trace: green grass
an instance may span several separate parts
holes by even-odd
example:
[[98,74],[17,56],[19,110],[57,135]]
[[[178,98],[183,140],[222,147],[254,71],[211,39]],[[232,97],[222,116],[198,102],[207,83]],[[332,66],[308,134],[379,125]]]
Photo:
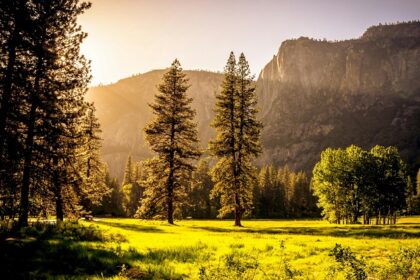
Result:
[[251,220],[243,222],[244,227],[240,228],[232,226],[232,221],[214,221],[197,220],[177,221],[175,226],[161,221],[148,221],[128,219],[104,218],[94,222],[81,222],[82,229],[55,230],[35,230],[21,234],[17,238],[3,242],[3,252],[12,252],[8,255],[2,254],[1,263],[9,265],[23,256],[25,263],[19,271],[26,276],[25,271],[31,271],[31,275],[39,278],[51,276],[58,277],[100,278],[169,279],[351,279],[351,266],[339,263],[330,253],[337,243],[350,248],[351,253],[362,263],[367,275],[376,279],[419,279],[420,265],[420,217],[401,218],[396,225],[384,226],[345,225],[339,226],[316,220]]

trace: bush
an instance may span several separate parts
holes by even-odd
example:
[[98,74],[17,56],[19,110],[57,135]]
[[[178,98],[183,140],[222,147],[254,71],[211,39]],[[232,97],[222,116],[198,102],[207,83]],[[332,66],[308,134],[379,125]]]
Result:
[[353,253],[349,247],[343,247],[339,244],[335,244],[337,245],[331,250],[329,255],[335,257],[335,260],[339,265],[345,275],[345,279],[350,280],[363,280],[368,279],[365,270],[366,265],[363,260],[356,258]]
[[379,272],[380,279],[413,280],[417,280],[420,275],[420,248],[401,248],[389,257],[389,265]]

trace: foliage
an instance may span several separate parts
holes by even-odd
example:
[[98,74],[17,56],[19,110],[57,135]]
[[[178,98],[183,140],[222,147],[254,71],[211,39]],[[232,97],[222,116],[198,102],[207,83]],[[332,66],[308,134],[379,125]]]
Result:
[[312,185],[319,200],[319,206],[323,208],[323,214],[328,221],[339,223],[358,223],[359,217],[363,216],[363,223],[370,223],[372,216],[376,216],[376,223],[396,223],[396,213],[405,208],[405,197],[407,182],[407,176],[406,165],[401,159],[396,148],[390,147],[375,146],[369,152],[353,145],[345,149],[326,149],[321,155],[321,159],[316,165],[313,171]]
[[64,216],[77,217],[99,203],[107,191],[104,181],[104,167],[99,157],[100,140],[99,135],[100,131],[93,105],[86,102],[84,98],[90,78],[89,62],[80,53],[80,45],[86,37],[76,19],[90,7],[90,3],[77,0],[55,1],[42,1],[38,0],[24,1],[5,1],[0,8],[0,49],[1,53],[0,74],[0,204],[2,217],[15,218],[18,214],[19,226],[27,226],[29,215],[40,216],[55,214],[57,220],[63,220]]
[[335,256],[335,261],[339,263],[342,270],[345,275],[345,279],[353,280],[363,280],[368,279],[365,270],[365,263],[361,260],[356,258],[353,253],[349,247],[342,247],[341,244],[337,244],[330,252],[330,256]]
[[150,105],[154,114],[154,119],[147,126],[144,130],[146,139],[156,156],[146,164],[147,171],[144,171],[150,176],[144,183],[145,186],[144,199],[139,211],[139,215],[145,217],[161,215],[165,212],[167,219],[170,224],[174,223],[174,212],[178,210],[177,205],[185,195],[186,181],[194,168],[190,161],[196,159],[201,155],[198,149],[198,140],[196,124],[193,120],[195,112],[191,107],[192,99],[187,96],[188,82],[186,76],[182,71],[179,61],[175,60],[169,69],[162,78],[162,82],[159,86],[159,93],[155,97],[154,103]]
[[196,165],[196,169],[192,172],[191,179],[190,187],[188,191],[188,197],[183,206],[183,217],[202,218],[216,218],[218,208],[220,208],[220,204],[217,198],[212,199],[210,194],[212,189],[214,185],[211,179],[210,172],[209,159],[200,159]]
[[224,70],[224,79],[221,92],[216,95],[215,117],[212,124],[215,129],[217,134],[216,139],[210,142],[209,147],[212,154],[218,158],[218,161],[211,171],[212,178],[215,183],[212,193],[213,197],[220,196],[221,207],[219,210],[219,216],[222,217],[234,212],[235,218],[235,225],[240,226],[242,215],[250,211],[252,207],[252,188],[256,181],[256,170],[252,163],[253,159],[258,156],[261,151],[261,147],[259,141],[262,125],[257,119],[256,99],[255,88],[248,64],[244,55],[240,54],[238,64],[232,51]]
[[271,166],[263,166],[260,170],[257,183],[254,189],[254,215],[258,218],[282,218],[293,217],[297,218],[304,217],[317,217],[319,214],[315,202],[315,198],[312,193],[309,180],[304,172],[293,172],[289,170],[288,165],[277,169]]
[[420,251],[419,247],[415,248],[400,248],[389,257],[389,265],[384,269],[379,272],[380,279],[402,279],[411,280],[417,279],[420,274]]
[[129,217],[134,217],[138,208],[139,202],[141,198],[142,194],[142,190],[140,186],[137,182],[132,183],[128,184],[122,186],[122,206],[126,216]]

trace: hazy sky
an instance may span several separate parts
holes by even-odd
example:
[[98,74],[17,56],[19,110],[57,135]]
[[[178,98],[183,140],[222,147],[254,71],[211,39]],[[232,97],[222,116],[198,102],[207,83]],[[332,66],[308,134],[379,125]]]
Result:
[[231,50],[238,54],[243,51],[250,63],[252,72],[257,74],[278,50],[282,41],[303,36],[333,40],[359,37],[369,26],[382,23],[420,19],[420,0],[276,0],[119,0],[91,0],[93,7],[80,18],[80,22],[89,36],[82,47],[82,51],[92,62],[93,85],[100,83],[106,84],[131,75],[168,67],[175,58],[179,59],[184,69],[200,69],[216,71],[222,71]]

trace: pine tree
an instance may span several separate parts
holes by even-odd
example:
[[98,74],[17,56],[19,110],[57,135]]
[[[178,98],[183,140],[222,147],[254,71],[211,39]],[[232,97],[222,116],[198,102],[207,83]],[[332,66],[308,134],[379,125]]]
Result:
[[[31,10],[34,21],[33,25],[31,50],[33,54],[33,69],[30,86],[26,100],[27,104],[27,117],[24,124],[24,132],[23,167],[21,185],[19,226],[27,225],[29,206],[29,189],[38,186],[33,192],[50,181],[50,187],[56,202],[56,215],[58,220],[63,220],[63,192],[72,202],[76,194],[77,183],[75,175],[74,167],[79,138],[75,136],[85,106],[83,99],[90,78],[89,71],[89,64],[80,53],[80,45],[86,35],[76,22],[77,16],[89,8],[90,4],[73,0],[56,2],[37,0],[33,0]],[[63,191],[63,187],[69,187],[67,191]],[[73,204],[69,203],[68,206],[74,209]]]
[[167,219],[170,224],[174,224],[174,213],[176,205],[185,195],[185,177],[187,179],[193,169],[192,160],[197,159],[200,155],[198,148],[198,142],[196,124],[193,120],[195,112],[191,107],[192,99],[187,97],[188,81],[184,73],[178,60],[175,60],[169,69],[164,75],[161,83],[158,88],[160,93],[155,96],[154,103],[150,105],[154,114],[154,119],[149,123],[145,129],[146,139],[157,156],[146,164],[146,172],[152,173],[152,177],[150,177],[146,183],[145,196],[140,212],[147,216],[147,213],[154,212],[154,214],[160,214],[165,210]]
[[81,203],[85,210],[89,212],[101,203],[103,197],[107,195],[110,191],[110,190],[106,183],[106,178],[105,165],[100,156],[101,140],[100,136],[101,131],[99,122],[95,114],[95,108],[93,104],[88,103],[86,113],[83,117],[80,132],[82,136],[81,140],[82,142],[78,152],[78,160],[77,164],[80,176],[82,180],[81,193],[80,195],[81,199]]
[[188,200],[189,204],[188,211],[188,215],[194,218],[207,218],[209,219],[215,217],[215,215],[213,215],[215,207],[215,201],[210,198],[210,192],[213,187],[213,183],[209,174],[210,169],[209,165],[209,161],[206,159],[202,159],[197,162],[196,170],[193,171],[191,179],[191,189],[189,193]]
[[231,52],[224,72],[225,78],[222,85],[222,91],[216,97],[216,107],[215,111],[216,115],[212,125],[216,129],[217,135],[215,140],[210,142],[210,152],[220,159],[212,170],[212,177],[215,183],[212,195],[221,195],[221,201],[222,207],[219,211],[220,217],[233,212],[235,216],[235,226],[241,226],[241,220],[243,213],[250,210],[252,205],[252,188],[256,181],[256,170],[251,161],[261,152],[259,140],[262,125],[256,118],[257,111],[255,107],[257,103],[253,78],[250,73],[249,66],[243,54],[241,54],[237,65],[233,52]]
[[415,205],[415,190],[414,185],[412,181],[410,176],[408,176],[407,179],[406,198],[406,214],[411,215],[414,213]]
[[416,176],[416,195],[419,196],[420,196],[420,169],[419,169]]
[[33,27],[30,7],[27,5],[27,1],[21,0],[13,1],[9,0],[1,2],[0,9],[0,198],[3,202],[3,213],[12,218],[17,214],[16,207],[16,202],[19,197],[20,177],[22,166],[22,121],[25,116],[25,93],[28,87],[30,79],[30,74],[32,67],[30,45],[30,37]]
[[126,165],[124,172],[123,186],[129,184],[133,183],[133,167],[131,154],[130,156],[129,154]]

